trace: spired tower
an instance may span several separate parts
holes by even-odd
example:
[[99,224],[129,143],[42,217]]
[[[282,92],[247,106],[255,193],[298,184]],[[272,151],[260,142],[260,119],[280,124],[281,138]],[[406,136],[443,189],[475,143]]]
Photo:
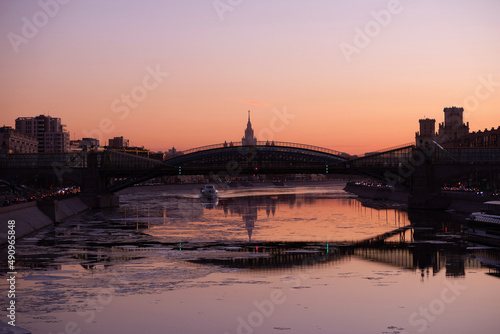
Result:
[[248,120],[247,127],[245,130],[245,135],[242,139],[242,145],[256,145],[257,143],[257,138],[254,137],[254,130],[252,129],[252,125],[250,119],[250,111],[248,111]]

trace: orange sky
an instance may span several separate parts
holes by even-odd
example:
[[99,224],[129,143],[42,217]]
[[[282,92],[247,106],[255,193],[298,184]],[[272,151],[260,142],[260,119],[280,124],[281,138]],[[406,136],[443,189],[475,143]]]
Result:
[[[214,8],[215,1],[176,0],[166,1],[77,1],[47,0],[28,2],[12,1],[0,3],[1,65],[0,91],[1,123],[13,126],[16,117],[46,114],[62,118],[73,140],[90,135],[105,141],[112,136],[123,136],[130,139],[130,144],[163,151],[174,146],[181,150],[220,142],[241,140],[247,119],[247,110],[251,110],[253,127],[259,140],[271,139],[309,144],[357,154],[413,141],[419,118],[428,117],[443,121],[443,107],[465,106],[465,119],[473,130],[500,126],[500,43],[499,2],[491,0],[473,1],[401,1],[394,7],[390,1],[360,0],[346,2],[320,1],[242,1],[239,5]],[[359,30],[370,34],[361,45]],[[346,56],[346,45],[358,50]],[[283,121],[276,113],[291,115]],[[30,31],[28,25],[34,26],[36,31]]]

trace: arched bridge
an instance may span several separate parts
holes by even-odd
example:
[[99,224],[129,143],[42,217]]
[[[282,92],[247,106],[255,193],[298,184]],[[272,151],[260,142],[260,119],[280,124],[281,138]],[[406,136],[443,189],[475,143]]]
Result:
[[218,178],[243,175],[262,174],[325,173],[328,167],[344,163],[349,158],[348,154],[334,150],[308,145],[284,142],[258,142],[254,145],[245,145],[241,142],[217,144],[191,149],[169,157],[163,162],[159,162],[151,166],[143,166],[151,163],[150,159],[124,163],[122,159],[131,159],[128,155],[118,155],[114,152],[105,156],[101,167],[103,171],[108,171],[110,175],[119,176],[122,180],[109,185],[108,191],[117,191],[139,182],[161,175],[206,175]]
[[251,174],[257,172],[264,174],[281,173],[324,173],[327,165],[334,165],[345,161],[349,158],[348,154],[334,150],[308,145],[286,142],[260,141],[253,145],[245,145],[241,142],[220,144],[205,146],[185,151],[178,155],[165,160],[165,164],[172,166],[180,166],[183,174],[225,173],[230,175],[243,174]]
[[41,154],[7,154],[0,157],[0,179],[8,180],[15,184],[21,184],[27,180],[47,178],[61,182],[67,180],[81,186],[82,193],[93,194],[101,194],[112,193],[155,177],[167,175],[207,175],[219,178],[242,175],[265,174],[324,174],[333,173],[360,174],[380,179],[386,183],[411,185],[412,194],[424,196],[420,202],[428,206],[429,198],[428,194],[439,192],[441,185],[453,178],[474,173],[478,175],[485,174],[498,184],[500,165],[500,149],[496,148],[487,149],[481,148],[444,149],[438,146],[428,149],[416,148],[411,144],[402,145],[381,151],[370,153],[360,157],[351,157],[347,154],[334,150],[302,144],[281,142],[259,142],[255,145],[248,145],[238,142],[205,146],[185,151],[170,157],[163,161],[110,150],[73,153]]
[[350,156],[345,153],[320,147],[295,143],[279,142],[258,142],[254,145],[245,145],[239,142],[205,146],[185,151],[170,157],[163,161],[110,150],[72,153],[24,154],[7,154],[0,158],[0,178],[20,183],[29,180],[51,177],[60,182],[67,180],[82,187],[82,192],[99,193],[111,193],[158,176],[189,175],[232,176],[253,174],[326,173],[327,169],[345,162]]

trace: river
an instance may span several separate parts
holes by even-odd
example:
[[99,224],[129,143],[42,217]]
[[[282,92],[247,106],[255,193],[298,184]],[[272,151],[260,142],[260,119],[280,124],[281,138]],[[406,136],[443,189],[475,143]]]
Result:
[[[35,333],[276,333],[491,333],[498,333],[499,323],[497,313],[500,302],[500,279],[494,267],[500,264],[498,249],[467,243],[459,233],[465,217],[455,214],[420,211],[409,212],[400,204],[375,201],[362,201],[342,190],[344,183],[338,182],[324,186],[302,185],[279,187],[219,188],[219,199],[215,201],[200,201],[196,187],[134,187],[120,194],[120,207],[87,211],[17,242],[16,325]],[[6,293],[1,292],[0,305],[8,305]],[[1,291],[8,291],[5,275],[0,284]],[[2,321],[6,322],[4,306]]]

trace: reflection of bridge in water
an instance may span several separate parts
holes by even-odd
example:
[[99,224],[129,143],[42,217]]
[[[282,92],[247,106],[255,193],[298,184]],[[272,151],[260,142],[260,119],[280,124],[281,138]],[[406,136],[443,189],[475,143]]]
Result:
[[[456,226],[446,224],[445,212],[436,216],[439,225],[433,227],[433,218],[428,216],[411,215],[413,223],[406,225],[411,222],[404,220],[404,225],[378,235],[357,241],[331,242],[252,242],[237,245],[238,251],[233,247],[229,250],[240,252],[241,256],[217,258],[200,258],[191,262],[203,264],[212,264],[240,268],[250,268],[256,270],[287,270],[291,268],[303,266],[329,266],[333,263],[347,261],[353,256],[359,258],[407,270],[419,271],[422,277],[437,274],[445,270],[447,276],[465,276],[467,268],[478,268],[485,265],[494,268],[500,268],[500,255],[496,252],[486,252],[478,261],[475,257],[477,251],[468,251],[457,236]],[[297,199],[295,195],[274,196],[272,201],[270,197],[236,198],[223,200],[219,209],[241,215],[248,231],[250,224],[253,229],[258,217],[258,209],[265,209],[267,215],[275,213],[278,202],[294,204]],[[386,209],[375,210],[379,212]],[[443,233],[448,230],[450,234]]]
[[[443,270],[446,270],[446,276],[460,277],[465,276],[467,268],[479,268],[489,264],[479,261],[465,251],[452,244],[436,244],[424,243],[410,244],[406,243],[400,244],[392,244],[373,246],[361,246],[353,245],[286,243],[276,244],[268,243],[257,245],[241,245],[241,256],[218,258],[207,258],[201,257],[190,262],[256,270],[286,270],[303,266],[314,267],[329,267],[332,263],[349,261],[352,256],[407,270],[420,271],[422,277],[431,275],[435,276]],[[490,261],[489,265],[497,271],[500,266],[500,257],[494,253],[493,257],[489,257]],[[235,247],[231,247],[231,251],[235,251]]]

